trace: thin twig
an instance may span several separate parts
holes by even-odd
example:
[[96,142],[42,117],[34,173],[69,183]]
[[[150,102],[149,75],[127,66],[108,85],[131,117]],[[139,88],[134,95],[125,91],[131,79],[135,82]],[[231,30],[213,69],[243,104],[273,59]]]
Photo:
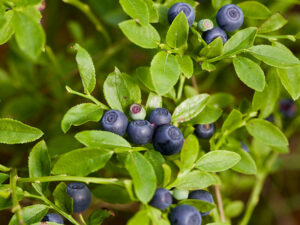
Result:
[[222,198],[220,190],[218,186],[215,186],[215,191],[217,199],[217,203],[220,215],[221,221],[221,222],[225,222],[226,221],[225,216],[223,205]]
[[194,75],[191,77],[192,83],[192,84],[196,92],[199,93],[199,90],[195,76]]

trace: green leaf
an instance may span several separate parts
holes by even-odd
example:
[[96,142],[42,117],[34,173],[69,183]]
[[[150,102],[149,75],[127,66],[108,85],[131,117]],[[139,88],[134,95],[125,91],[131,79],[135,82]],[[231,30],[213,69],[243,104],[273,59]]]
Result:
[[188,121],[197,116],[205,107],[208,101],[209,97],[209,95],[207,94],[201,94],[192,97],[185,100],[176,107],[173,113],[172,117],[172,121],[175,122],[179,123]]
[[267,45],[258,45],[252,47],[248,49],[251,54],[258,59],[271,66],[282,68],[290,67],[299,65],[299,60],[289,51],[282,48],[275,47]]
[[25,143],[32,142],[38,139],[43,135],[42,131],[36,128],[27,125],[18,121],[12,119],[6,118],[2,118],[4,119],[0,119],[0,143],[9,144],[20,144]]
[[119,23],[119,26],[122,31],[130,41],[139,46],[143,48],[150,49],[157,48],[160,42],[160,38],[159,34],[155,28],[150,24],[146,25],[141,25],[136,22],[136,21],[132,20],[128,20],[123,22]]
[[107,210],[98,209],[94,211],[93,211],[89,217],[88,219],[88,223],[86,224],[91,225],[101,225],[103,221],[107,218],[108,218],[113,214]]
[[[26,224],[33,224],[41,221],[43,217],[47,214],[48,208],[49,210],[48,206],[40,204],[37,204],[33,205],[22,208],[22,217],[25,225]],[[16,214],[15,216],[14,214],[9,223],[9,225],[14,225],[18,224]]]
[[245,57],[237,56],[239,57],[234,58],[233,60],[233,64],[236,72],[240,80],[244,83],[249,87],[257,91],[263,91],[263,90],[265,86],[265,77],[264,72],[259,65],[250,59]]
[[195,135],[189,135],[185,140],[184,144],[180,153],[180,166],[182,171],[189,170],[193,168],[194,166],[194,164],[198,156],[199,150],[200,149],[198,140]]
[[258,33],[269,33],[278,30],[284,26],[288,22],[280,13],[276,13],[273,15],[262,24],[258,29]]
[[208,58],[213,58],[222,55],[223,49],[223,41],[221,37],[218,37],[206,46],[205,47],[201,49],[200,54],[202,56],[204,56]]
[[171,181],[172,171],[169,165],[165,163],[161,165],[163,166],[162,167],[164,172],[164,179],[163,184],[164,188],[168,183],[169,185],[170,179]]
[[152,91],[156,91],[155,90],[152,79],[150,72],[150,67],[141,67],[137,68],[137,69],[135,73],[135,76],[142,82],[145,87]]
[[166,217],[166,215],[160,210],[153,207],[148,207],[147,210],[148,211],[148,215],[151,219],[152,223],[150,224],[161,225],[170,225],[170,223]]
[[246,126],[247,129],[250,134],[251,135],[261,141],[267,145],[277,147],[286,146],[288,145],[288,141],[287,139],[280,129],[271,123],[265,120],[259,119],[251,119]]
[[222,114],[222,110],[218,108],[208,105],[206,105],[202,112],[201,112],[194,118],[190,121],[189,122],[189,123],[196,124],[209,124],[213,123],[218,120],[221,116]]
[[238,172],[245,174],[250,174],[248,175],[255,174],[256,174],[257,170],[257,168],[255,162],[249,153],[244,151],[244,150],[240,148],[236,148],[231,151],[234,151],[236,153],[240,155],[241,159],[232,169]]
[[[12,202],[11,193],[11,189],[10,184],[6,184],[8,185],[0,185],[0,210],[6,209],[12,207],[13,203]],[[23,196],[23,190],[21,188],[17,187],[16,192],[17,197],[18,201],[22,200]]]
[[127,225],[149,225],[150,223],[150,218],[148,216],[148,212],[145,210],[141,210],[137,212],[127,223]]
[[216,70],[216,66],[215,65],[210,63],[206,61],[204,61],[201,65],[202,70],[204,70],[210,72],[215,71]]
[[149,12],[147,3],[143,0],[120,0],[120,3],[122,7],[126,14],[127,14],[133,19],[134,19],[138,20],[141,24],[146,25],[148,25],[149,21]]
[[189,55],[177,55],[176,58],[177,56],[178,64],[179,62],[181,72],[185,75],[185,77],[189,79],[193,74],[194,69],[193,66],[193,61]]
[[222,132],[224,133],[226,131],[231,131],[236,129],[241,125],[243,121],[242,120],[242,116],[241,112],[235,109],[233,109],[224,122],[222,128]]
[[[96,188],[92,190],[93,195],[98,198],[106,202],[114,204],[125,204],[131,202],[129,195],[124,187],[122,187],[114,185],[97,185],[97,187]],[[115,194],[118,193],[117,195]]]
[[56,187],[53,193],[53,194],[55,205],[59,207],[60,209],[69,214],[72,214],[73,210],[73,200],[67,193],[67,186],[64,182],[60,182]]
[[102,116],[103,112],[103,111],[100,106],[90,103],[83,103],[85,104],[80,104],[75,106],[68,110],[66,114],[64,116],[61,123],[61,128],[64,133],[65,133],[69,130],[72,125],[77,126],[79,126],[86,123],[87,122],[92,121],[96,122],[100,120]]
[[245,17],[247,17],[251,19],[264,19],[268,18],[271,14],[270,10],[264,5],[257,1],[246,1],[236,4],[241,8],[243,12]]
[[215,208],[215,205],[207,201],[204,201],[196,199],[184,199],[186,200],[182,200],[177,204],[182,205],[190,205],[196,208],[197,209],[199,210],[197,211],[204,212],[202,213],[208,212]]
[[163,163],[165,163],[165,159],[164,158],[159,152],[154,150],[149,150],[151,151],[147,151],[144,156],[151,164],[155,172],[157,178],[157,182],[158,186],[162,186],[163,185],[164,177],[164,172],[162,166]]
[[223,6],[231,3],[233,1],[229,0],[212,0],[212,5],[214,8],[214,9],[218,10]]
[[157,108],[161,108],[162,106],[162,97],[151,92],[150,91],[147,101],[146,106],[147,112],[151,112],[153,109]]
[[151,0],[145,0],[144,2],[147,4],[149,13],[149,22],[151,23],[155,23],[159,22],[159,17],[157,8],[155,7],[153,1]]
[[0,173],[0,185],[9,178],[9,175],[4,173]]
[[234,98],[231,94],[219,92],[220,93],[218,93],[211,95],[208,101],[208,105],[209,105],[220,108],[224,108],[229,106],[233,104],[234,102]]
[[170,47],[175,48],[179,48],[187,45],[187,41],[188,37],[189,27],[187,19],[184,13],[185,12],[180,12],[176,17],[169,28],[166,37],[166,42]]
[[113,152],[108,150],[93,148],[82,148],[84,149],[79,149],[68,152],[63,155],[58,159],[53,168],[52,171],[53,174],[64,174],[74,176],[86,176],[91,173],[95,172],[104,167],[113,154]]
[[110,74],[109,74],[104,83],[103,88],[104,95],[107,102],[112,109],[114,109],[125,112],[129,109],[130,105],[134,103],[140,103],[141,101],[141,92],[139,87],[137,84],[136,80],[132,77],[124,73],[120,73],[120,72],[116,67],[115,71]]
[[131,146],[124,138],[119,135],[106,131],[86,130],[88,131],[83,131],[76,134],[75,137],[78,141],[86,146],[93,148],[97,148],[102,147],[106,148],[127,147],[131,147]]
[[206,188],[212,185],[218,184],[219,181],[218,181],[216,177],[211,174],[205,172],[199,171],[193,171],[191,172],[186,174],[180,177],[178,177],[177,181],[174,186],[179,189],[184,190],[197,190],[201,189]]
[[240,161],[241,157],[236,153],[230,151],[220,150],[216,150],[205,154],[197,161],[196,166],[198,168],[201,170],[208,172],[219,172],[227,170],[231,168],[237,164]]
[[0,165],[0,171],[3,172],[9,172],[10,170],[11,169],[1,164]]
[[148,160],[140,153],[136,152],[132,152],[128,154],[125,166],[133,180],[134,187],[136,195],[141,202],[146,203],[150,201],[154,194],[156,189],[156,179],[155,172],[152,166]]
[[1,45],[7,42],[11,37],[14,33],[14,29],[13,22],[14,11],[12,9],[4,14],[4,20],[5,18],[4,24],[1,24],[0,31],[0,45]]
[[22,52],[28,56],[33,60],[37,60],[37,59],[41,53],[44,47],[46,40],[45,34],[40,23],[38,22],[33,18],[20,11],[14,11],[14,16],[13,20],[15,31],[15,37],[18,45]]
[[225,44],[223,50],[223,55],[228,55],[235,54],[239,51],[243,49],[246,49],[253,45],[257,30],[257,28],[255,27],[250,27],[239,31],[232,36]]
[[155,91],[160,95],[163,95],[169,92],[172,88],[177,82],[179,78],[180,72],[180,66],[176,57],[164,51],[161,51],[156,54],[152,60],[150,70],[152,80]]
[[228,217],[230,218],[234,218],[240,215],[242,212],[244,208],[244,203],[241,201],[233,201],[229,203],[228,203],[225,208],[225,212]]
[[[29,166],[29,177],[33,178],[36,177],[50,176],[51,166],[51,162],[47,147],[45,141],[41,141],[35,145],[31,151],[29,157],[28,168]],[[48,186],[48,183],[43,183],[41,184],[32,184],[35,189],[39,192],[45,192]]]
[[295,67],[283,69],[277,69],[277,72],[282,84],[294,100],[297,100],[300,96],[300,66],[297,66]]
[[87,51],[78,44],[75,44],[74,48],[77,50],[76,59],[77,64],[84,88],[85,93],[87,94],[93,92],[94,89],[96,84],[96,78],[95,69],[92,58],[91,57]]

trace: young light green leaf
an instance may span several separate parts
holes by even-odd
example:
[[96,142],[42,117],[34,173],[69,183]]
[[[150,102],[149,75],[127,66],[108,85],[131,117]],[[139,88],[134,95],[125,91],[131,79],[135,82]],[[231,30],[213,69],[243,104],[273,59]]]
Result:
[[102,209],[98,209],[94,211],[93,211],[90,216],[89,216],[87,225],[98,225],[102,224],[105,219],[110,217],[113,214],[110,211]]
[[122,7],[126,14],[127,14],[133,19],[137,20],[143,25],[148,25],[149,21],[149,12],[147,3],[143,0],[120,0],[120,3]]
[[136,195],[141,202],[145,203],[149,202],[154,194],[156,187],[156,177],[155,172],[152,166],[148,160],[140,153],[136,152],[132,152],[128,154],[125,166],[133,180],[134,187]]
[[207,94],[201,94],[192,97],[185,100],[176,107],[173,113],[172,117],[172,121],[175,122],[179,123],[188,121],[197,116],[205,107],[208,101],[209,97],[209,95]]
[[131,104],[136,103],[140,103],[141,101],[141,92],[139,87],[137,83],[134,78],[124,73],[121,73],[116,67],[115,71],[110,74],[109,74],[104,83],[103,88],[105,98],[107,102],[112,109],[116,109],[120,111],[126,112],[129,108]]
[[69,130],[72,125],[77,126],[79,126],[87,122],[92,121],[96,122],[100,120],[102,116],[103,112],[103,111],[100,106],[90,103],[83,103],[85,104],[80,104],[75,106],[68,110],[66,114],[64,116],[61,123],[61,128],[64,133],[65,133]]
[[157,48],[160,42],[160,37],[158,32],[157,31],[151,24],[143,25],[138,24],[136,21],[132,20],[128,20],[120,23],[119,26],[122,31],[130,41],[139,46],[143,48],[150,49]]
[[[33,224],[41,221],[42,219],[46,214],[49,208],[48,207],[48,206],[40,204],[37,204],[33,205],[22,208],[22,217],[25,225],[26,224]],[[10,219],[9,225],[14,225],[18,224],[18,222],[16,214]]]
[[236,148],[236,149],[231,150],[240,155],[241,159],[232,169],[238,172],[245,174],[250,174],[248,175],[255,174],[256,174],[257,170],[257,168],[255,162],[249,153],[240,148]]
[[231,55],[235,54],[240,50],[248,48],[253,45],[257,30],[257,28],[255,27],[250,27],[239,31],[232,36],[225,44],[223,50],[223,55]]
[[185,12],[180,12],[176,17],[169,28],[166,37],[166,41],[169,46],[173,48],[179,48],[187,45],[187,43],[189,27],[187,19],[184,13]]
[[208,105],[209,105],[220,108],[224,108],[229,106],[234,103],[234,98],[231,94],[219,92],[220,93],[218,93],[211,95],[208,101]]
[[4,173],[0,173],[0,185],[9,178],[9,175]]
[[164,187],[168,185],[171,179],[172,173],[171,167],[167,164],[165,162],[163,165],[162,163],[162,167],[164,172],[164,178],[163,185]]
[[0,171],[3,172],[9,172],[10,170],[11,169],[1,164],[0,165]]
[[106,131],[86,130],[88,131],[83,131],[76,134],[75,137],[78,141],[86,146],[93,148],[97,148],[101,147],[108,148],[127,147],[131,147],[131,146],[124,138],[119,135]]
[[197,90],[193,87],[189,85],[185,85],[184,88],[184,94],[186,98],[189,98],[194,96],[198,94]]
[[216,11],[217,10],[218,10],[223,6],[231,3],[231,0],[212,0],[212,5]]
[[177,82],[179,78],[180,72],[180,66],[176,57],[164,51],[161,51],[156,54],[152,60],[150,70],[152,80],[155,90],[159,95],[163,95],[169,92],[172,88]]
[[146,151],[145,155],[144,155],[146,159],[150,162],[155,172],[157,179],[157,184],[158,186],[162,186],[163,185],[164,177],[164,172],[162,166],[163,163],[165,163],[165,159],[164,158],[159,152],[154,150],[149,150],[151,151]]
[[[0,210],[11,208],[13,204],[11,194],[11,189],[10,184],[6,184],[4,185],[0,185]],[[16,188],[16,193],[18,201],[22,200],[24,193],[23,195],[23,190],[19,187]]]
[[56,206],[57,206],[62,210],[67,213],[72,214],[73,210],[73,200],[67,193],[67,186],[64,182],[60,182],[56,187],[53,193],[54,201]]
[[237,4],[242,10],[244,14],[244,16],[249,18],[252,19],[264,19],[268,18],[271,14],[270,10],[264,5],[257,1],[245,1]]
[[4,20],[5,18],[4,25],[3,23],[0,27],[0,45],[1,45],[7,42],[11,37],[14,33],[14,29],[13,22],[14,11],[12,9],[4,14]]
[[277,72],[282,84],[294,100],[297,100],[300,96],[300,66],[295,66],[297,67],[293,67],[284,69],[277,69]]
[[243,116],[241,112],[235,109],[233,109],[224,122],[222,128],[222,132],[234,130],[238,128],[242,123],[242,116]]
[[25,143],[32,142],[38,139],[43,135],[42,131],[36,128],[27,125],[18,121],[12,119],[6,118],[2,118],[4,119],[0,119],[0,143],[9,144],[20,144]]
[[215,65],[210,63],[206,61],[204,61],[201,65],[202,70],[206,71],[211,72],[216,70],[216,66]]
[[197,209],[199,210],[197,211],[204,212],[202,213],[208,212],[215,208],[215,205],[207,201],[204,201],[196,199],[184,199],[186,200],[182,200],[177,204],[182,205],[190,205],[196,208]]
[[141,210],[139,211],[128,221],[127,225],[149,225],[150,223],[150,218],[148,216],[148,212],[145,210]]
[[285,68],[299,65],[300,63],[298,59],[289,51],[282,48],[275,47],[267,45],[258,45],[250,48],[248,50],[253,56],[267,64],[271,66],[277,67],[280,68]]
[[154,2],[151,0],[145,0],[144,2],[146,3],[148,8],[149,14],[149,22],[151,23],[155,23],[159,22],[159,17],[157,8],[154,6]]
[[233,64],[236,72],[240,80],[244,83],[249,87],[257,91],[263,91],[263,90],[265,86],[265,77],[264,72],[259,65],[250,59],[245,57],[238,56],[233,59]]
[[153,93],[154,92],[150,92],[147,100],[146,106],[147,112],[149,112],[156,108],[161,108],[162,106],[162,97]]
[[145,87],[152,91],[156,91],[155,90],[152,79],[150,71],[150,67],[141,67],[137,68],[137,69],[135,73],[135,76],[140,80]]
[[[48,176],[50,175],[51,167],[51,162],[47,147],[45,141],[41,141],[35,145],[31,151],[29,157],[28,168],[29,166],[29,177],[39,177]],[[48,186],[48,183],[43,183],[41,184],[33,184],[34,188],[39,192],[47,191],[46,190]]]
[[93,92],[94,89],[96,84],[96,79],[95,68],[91,57],[87,51],[78,44],[75,44],[74,48],[77,50],[76,59],[76,60],[80,74],[84,88],[85,93],[87,94]]
[[152,223],[150,224],[161,225],[170,225],[170,223],[166,217],[166,215],[164,215],[162,211],[156,208],[152,207],[148,207],[147,210],[148,211],[148,215],[151,219]]
[[43,49],[46,41],[44,30],[42,28],[41,24],[39,23],[33,18],[27,15],[21,11],[14,11],[14,15],[13,20],[15,31],[15,36],[17,43],[19,47],[25,55],[29,56],[32,60],[37,60]]
[[259,119],[251,119],[246,126],[247,129],[250,134],[251,135],[261,141],[267,145],[277,147],[286,146],[288,145],[288,141],[286,137],[279,128],[274,125],[271,123],[265,120]]
[[198,156],[199,150],[200,149],[198,140],[195,135],[189,135],[185,140],[184,144],[180,153],[180,169],[183,171],[192,169],[196,160]]
[[189,123],[194,124],[209,124],[213,123],[218,120],[221,116],[222,114],[222,110],[219,108],[214,107],[209,105],[205,105],[207,106],[203,109],[203,111],[199,113],[196,117],[189,121]]
[[205,47],[201,49],[200,54],[202,56],[204,56],[208,58],[213,58],[222,55],[223,49],[223,41],[221,37],[218,37],[206,46]]
[[53,174],[64,175],[64,174],[74,176],[86,176],[91,173],[95,172],[104,167],[113,154],[114,152],[98,148],[82,148],[84,149],[79,149],[71,151],[63,155],[58,159],[53,168],[52,171]]
[[201,170],[208,172],[219,172],[227,170],[231,168],[237,164],[240,160],[241,158],[239,154],[230,151],[220,150],[216,150],[208,153],[202,156],[196,163],[196,167],[200,169]]
[[185,75],[185,77],[189,79],[193,74],[194,69],[193,66],[193,61],[189,55],[178,55],[176,56],[179,63],[181,72]]
[[244,208],[244,203],[241,201],[233,201],[229,203],[228,203],[225,208],[225,212],[226,214],[229,218],[233,218],[239,216],[242,212]]
[[273,15],[262,24],[258,29],[258,33],[269,33],[278,30],[284,26],[288,22],[280,13],[276,13]]

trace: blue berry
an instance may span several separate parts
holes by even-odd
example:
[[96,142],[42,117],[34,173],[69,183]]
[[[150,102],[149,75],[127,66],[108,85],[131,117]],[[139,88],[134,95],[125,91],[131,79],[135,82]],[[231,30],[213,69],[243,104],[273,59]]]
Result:
[[167,209],[172,203],[172,196],[170,192],[166,189],[162,188],[158,188],[160,189],[157,189],[152,199],[149,204],[154,207],[162,210]]
[[202,34],[202,37],[207,44],[211,43],[214,40],[218,37],[221,37],[224,45],[227,40],[227,34],[222,29],[218,27],[214,27],[213,29],[207,31]]
[[193,7],[186,3],[180,2],[175,4],[169,9],[168,14],[168,18],[170,25],[176,17],[180,12],[184,12],[188,21],[189,26],[193,26],[192,25],[195,19],[195,12],[193,8]]
[[130,122],[130,123],[127,130],[130,141],[135,144],[142,145],[149,143],[152,139],[154,131],[154,127],[151,124],[151,123],[145,120],[135,120],[137,121]]
[[249,153],[250,151],[248,146],[243,142],[241,142],[241,147],[245,152]]
[[120,111],[116,110],[108,110],[104,115],[101,120],[101,123],[103,130],[111,132],[122,136],[125,134],[128,124],[128,120],[125,114]]
[[283,99],[280,101],[279,108],[280,112],[282,113],[284,117],[288,118],[292,118],[295,115],[297,108],[293,100],[289,99]]
[[64,224],[63,218],[59,215],[55,213],[50,213],[45,216],[44,217],[41,222],[54,222],[60,224]]
[[149,116],[149,122],[156,127],[167,124],[170,124],[171,122],[171,115],[169,111],[167,109],[163,108],[157,108],[153,110],[152,110]]
[[142,105],[138,104],[132,104],[130,107],[130,113],[129,111],[130,117],[134,120],[144,120],[146,116],[146,111],[143,107]]
[[188,205],[179,205],[173,209],[169,215],[169,219],[171,223],[171,225],[201,225],[202,221],[202,219],[201,215],[197,209],[192,206]]
[[172,155],[177,153],[181,151],[184,142],[184,138],[181,132],[177,127],[168,125],[164,125],[159,127],[158,127],[154,135],[153,142],[154,148],[162,154],[165,155]]
[[[203,201],[210,202],[208,203],[213,203],[213,199],[212,195],[208,192],[204,190],[196,190],[198,191],[194,191],[190,192],[189,197],[187,198],[192,199],[197,199]],[[201,216],[206,216],[206,215],[210,214],[211,211],[209,211],[207,212],[201,213]]]
[[215,125],[213,124],[199,124],[195,126],[195,133],[199,138],[208,139],[214,134],[215,130]]
[[265,119],[268,121],[272,123],[275,121],[274,116],[272,113],[271,115],[270,115]]
[[244,19],[243,11],[236,5],[232,4],[229,4],[224,6],[218,11],[216,19],[219,26],[221,28],[225,31],[230,32],[232,32],[238,29],[242,26]]
[[67,194],[71,197],[73,198],[73,211],[78,213],[81,212],[85,211],[89,206],[91,202],[91,193],[87,186],[85,184],[81,183],[69,183],[67,187]]

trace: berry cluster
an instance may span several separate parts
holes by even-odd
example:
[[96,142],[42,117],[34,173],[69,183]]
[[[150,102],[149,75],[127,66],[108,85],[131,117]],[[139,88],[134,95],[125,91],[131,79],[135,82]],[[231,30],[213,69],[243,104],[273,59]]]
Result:
[[[203,19],[198,22],[198,28],[203,32],[202,37],[207,44],[211,43],[214,40],[218,37],[221,37],[224,45],[227,40],[227,36],[226,32],[232,32],[238,29],[242,26],[244,20],[244,16],[242,10],[237,6],[233,4],[229,4],[222,7],[218,12],[216,17],[216,21],[219,27],[214,27],[213,22],[209,19]],[[194,23],[195,17],[195,12],[193,8],[189,4],[180,2],[175,4],[169,9],[168,14],[168,19],[170,24],[180,12],[184,12],[187,18],[190,27]]]

